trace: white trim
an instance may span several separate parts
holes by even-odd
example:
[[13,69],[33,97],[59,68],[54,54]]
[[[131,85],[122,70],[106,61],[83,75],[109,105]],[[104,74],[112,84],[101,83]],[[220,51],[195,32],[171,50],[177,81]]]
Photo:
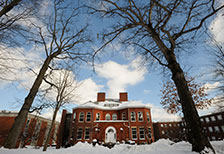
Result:
[[128,120],[96,120],[93,122],[97,122],[95,123],[100,122],[114,122],[112,123],[117,122],[128,122]]

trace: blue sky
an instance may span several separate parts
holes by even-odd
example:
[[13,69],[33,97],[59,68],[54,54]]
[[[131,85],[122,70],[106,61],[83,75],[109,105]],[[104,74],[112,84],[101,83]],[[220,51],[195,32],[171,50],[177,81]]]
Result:
[[[99,55],[101,61],[96,61],[96,72],[93,72],[91,66],[82,66],[77,76],[77,83],[82,83],[77,92],[80,98],[72,103],[68,108],[71,112],[71,108],[78,104],[81,104],[89,100],[96,100],[97,92],[106,92],[106,96],[110,98],[118,98],[120,92],[127,91],[129,100],[139,100],[146,104],[151,104],[152,108],[152,117],[156,120],[160,120],[160,121],[173,119],[173,120],[177,119],[177,116],[167,114],[162,108],[160,104],[160,90],[162,86],[162,81],[165,79],[162,74],[160,69],[156,70],[150,68],[151,66],[144,65],[140,67],[140,64],[142,57],[131,54],[126,54],[119,43],[115,42],[114,47],[110,46],[104,51],[107,51]],[[10,110],[17,111],[19,110],[24,99],[28,93],[28,89],[33,82],[35,76],[27,70],[23,72],[19,71],[13,74],[9,74],[9,76],[13,76],[21,81],[19,83],[15,82],[12,83],[1,81],[0,88],[0,93],[1,99],[0,106],[0,110]],[[184,69],[190,72],[190,74],[199,76],[198,81],[205,83],[210,83],[209,85],[214,84],[209,81],[208,72],[212,71],[208,67],[211,60],[208,51],[205,47],[198,44],[194,49],[194,53],[183,55],[179,59],[181,64]],[[219,41],[223,41],[224,31],[223,17],[219,14],[214,20],[211,25],[213,29],[212,33]],[[35,70],[39,69],[38,65],[40,64],[41,55],[34,51],[31,51],[32,47],[29,50],[29,54],[24,57],[18,53],[15,56],[32,59],[30,66],[35,66]],[[91,23],[93,34],[93,36],[100,32],[104,27],[111,23],[107,21],[98,21],[98,20]],[[15,66],[23,66],[20,68],[24,68],[24,64],[19,63],[15,63]],[[52,114],[49,110],[44,115],[48,116]],[[100,41],[99,43],[94,44],[96,48],[100,46]],[[27,49],[19,49],[26,52]],[[211,112],[206,109],[206,113]]]

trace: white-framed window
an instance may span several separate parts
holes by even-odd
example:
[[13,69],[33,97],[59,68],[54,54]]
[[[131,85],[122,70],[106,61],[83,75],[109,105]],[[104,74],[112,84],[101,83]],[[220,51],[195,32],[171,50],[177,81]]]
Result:
[[117,120],[117,115],[118,114],[114,113],[112,115],[112,120]]
[[201,117],[200,120],[203,124],[204,120],[203,117],[202,119]]
[[180,123],[178,123],[177,126],[180,127]]
[[152,127],[148,127],[148,137],[151,138],[152,137],[151,128]]
[[211,116],[210,119],[211,117],[211,121],[216,121],[215,116]]
[[131,127],[132,133],[132,139],[135,140],[137,139],[137,128],[133,127],[132,129]]
[[98,113],[100,112],[96,113],[96,121],[100,120],[100,113]]
[[87,112],[86,117],[86,122],[90,122],[91,120],[91,112]]
[[164,125],[162,124],[159,125],[162,127],[164,127]]
[[224,125],[222,125],[221,128],[222,132],[224,132]]
[[222,115],[217,115],[217,119],[219,120],[223,120]]
[[89,140],[90,138],[90,129],[89,128],[85,128],[85,134],[84,138],[85,140]]
[[122,120],[127,120],[126,117],[126,113],[124,112],[122,112]]
[[176,127],[176,124],[174,122],[173,126]]
[[220,130],[218,126],[214,126],[215,133],[216,132],[220,132]]
[[77,131],[77,140],[81,140],[82,139],[83,129],[82,128],[78,128]]
[[150,122],[150,116],[149,112],[146,112],[147,117],[147,121]]
[[213,128],[212,127],[208,127],[209,131],[209,132],[213,132]]
[[143,121],[143,113],[142,112],[138,112],[138,121],[141,122]]
[[73,117],[73,121],[75,121],[76,117],[76,112],[74,112]]
[[172,127],[172,124],[169,124],[169,127]]
[[145,138],[145,133],[144,128],[140,127],[139,130],[139,136],[140,140],[144,140]]
[[164,124],[164,127],[167,127],[167,124]]
[[135,112],[131,112],[131,121],[136,121],[136,116]]
[[209,118],[207,116],[205,119],[206,122],[210,122]]
[[111,120],[111,117],[109,113],[107,113],[105,117],[106,120]]
[[83,122],[84,120],[84,113],[82,112],[80,112],[79,117],[79,122]]
[[164,136],[165,132],[165,131],[161,131],[161,132]]

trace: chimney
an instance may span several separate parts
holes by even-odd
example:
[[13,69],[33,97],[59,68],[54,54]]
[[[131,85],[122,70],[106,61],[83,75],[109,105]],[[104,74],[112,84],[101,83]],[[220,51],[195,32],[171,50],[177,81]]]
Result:
[[128,93],[126,92],[121,92],[120,94],[119,92],[119,97],[120,99],[118,100],[123,101],[128,101]]
[[97,102],[104,102],[105,100],[105,93],[104,92],[100,92],[98,93],[97,94]]

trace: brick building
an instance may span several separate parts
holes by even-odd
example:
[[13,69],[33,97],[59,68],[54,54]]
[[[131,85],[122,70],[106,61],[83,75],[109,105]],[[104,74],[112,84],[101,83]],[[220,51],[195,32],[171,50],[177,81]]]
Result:
[[72,145],[80,141],[83,142],[90,142],[88,143],[96,142],[106,144],[120,142],[134,142],[138,144],[150,143],[154,141],[150,108],[148,106],[136,101],[128,101],[128,93],[120,93],[119,99],[106,99],[105,93],[98,93],[97,97],[97,101],[94,102],[90,101],[79,106],[74,108],[72,114],[67,114],[67,111],[63,111],[58,141],[59,145],[57,146],[64,146],[68,143]]
[[[186,140],[186,129],[185,127],[186,125],[184,121],[180,121],[178,122],[161,122],[153,123],[153,125],[155,140],[158,140],[162,138],[168,138],[175,141],[184,140]],[[220,140],[224,139],[224,112],[218,112],[220,113],[215,113],[203,116],[200,117],[201,122],[204,129],[204,131],[209,139],[209,140],[213,141],[214,140]]]
[[[31,145],[37,147],[39,147],[43,145],[45,140],[47,136],[47,133],[49,129],[51,122],[51,120],[38,116],[32,114],[28,114],[28,116],[25,124],[17,143],[17,147],[22,147],[26,145]],[[0,146],[3,145],[4,141],[6,138],[14,122],[15,117],[19,114],[16,112],[5,111],[1,111],[0,114],[0,123],[2,127],[0,127]],[[59,123],[55,121],[55,125],[53,130],[52,131],[50,142],[50,145],[56,145],[56,140]]]

